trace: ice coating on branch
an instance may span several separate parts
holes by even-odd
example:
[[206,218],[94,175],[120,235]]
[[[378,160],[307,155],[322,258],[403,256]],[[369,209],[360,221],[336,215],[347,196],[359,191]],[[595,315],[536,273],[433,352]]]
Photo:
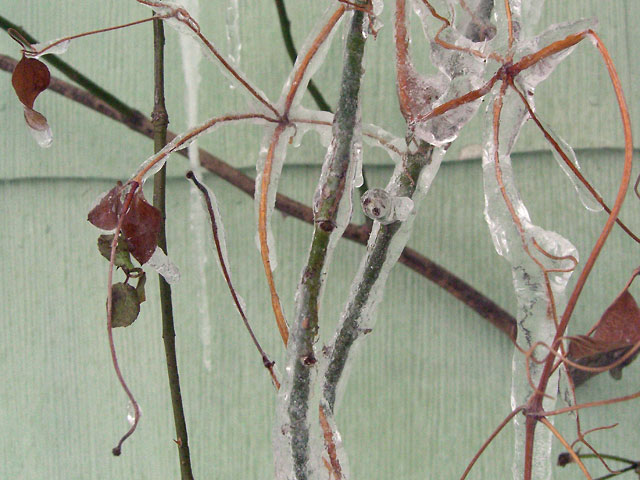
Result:
[[[561,40],[572,34],[578,33],[596,26],[597,22],[593,19],[586,19],[578,21],[553,25],[538,36],[518,42],[517,47],[517,53],[520,58],[524,56],[538,51],[542,48],[556,41]],[[576,45],[561,51],[538,62],[518,75],[518,80],[528,89],[533,90],[536,86],[550,75],[558,64],[570,54],[575,49],[577,45]]]
[[[446,103],[482,86],[484,73],[487,63],[477,56],[467,52],[444,47],[435,41],[430,30],[433,17],[424,4],[414,0],[413,7],[421,21],[425,35],[430,42],[432,64],[438,68],[439,74],[428,76],[422,76],[415,69],[409,59],[398,61],[398,70],[405,69],[408,80],[402,88],[407,90],[405,94],[409,99],[422,99],[422,103],[417,103],[411,106],[410,123],[416,137],[438,147],[443,147],[456,139],[461,129],[475,114],[482,100],[464,103],[430,119],[424,119],[434,108]],[[440,33],[440,40],[449,44],[468,49],[478,49],[478,45],[470,40],[453,28],[448,28]]]
[[39,58],[43,55],[54,54],[58,55],[63,54],[68,50],[70,44],[70,40],[65,40],[58,39],[47,42],[34,44],[33,43],[32,47],[34,51],[39,53],[35,54],[27,50],[25,52],[25,56],[33,58]]
[[[305,93],[310,80],[320,67],[324,61],[337,29],[337,23],[328,34],[324,42],[317,48],[316,42],[336,11],[336,6],[332,1],[321,17],[316,23],[315,26],[307,36],[299,51],[297,59],[291,72],[283,87],[281,95],[277,105],[279,111],[283,110],[291,89],[296,88],[294,96],[289,100],[291,103],[291,110],[296,109],[300,104]],[[301,76],[299,73],[306,63],[306,68]],[[308,58],[311,53],[313,55],[310,60]],[[342,19],[340,17],[338,24]]]
[[143,162],[134,174],[132,178],[142,174],[142,184],[151,176],[158,172],[166,162],[172,152],[178,151],[190,146],[194,142],[198,136],[212,132],[220,126],[221,122],[217,122],[210,119],[188,130],[177,136],[171,141],[165,145],[162,150],[151,156]]
[[[132,402],[130,400],[127,403],[127,405],[126,412],[127,410],[126,419],[129,426],[133,426],[135,422],[135,408]],[[141,417],[143,412],[142,413],[142,408],[139,404],[138,407],[138,413],[139,417]]]
[[332,132],[333,114],[330,112],[315,110],[309,110],[299,106],[290,111],[289,118],[296,125],[295,132],[291,140],[291,145],[296,148],[300,146],[305,135],[310,131],[314,131],[318,134],[320,143],[323,147],[328,148],[332,137]]
[[[267,243],[269,250],[269,258],[272,270],[277,269],[277,259],[275,249],[274,238],[271,226],[271,219],[275,205],[275,200],[279,181],[286,155],[289,140],[295,133],[294,127],[286,127],[276,139],[276,134],[279,127],[270,125],[265,128],[265,132],[260,147],[258,160],[256,166],[257,176],[256,174],[254,201],[256,223],[259,224],[261,199],[262,195],[262,185],[266,161],[269,159],[271,163],[271,170],[268,182],[266,209],[265,215],[266,221]],[[256,234],[256,246],[259,251],[261,250],[259,231]]]
[[[245,83],[251,87],[259,96],[266,100],[267,96],[258,88],[247,80],[247,76],[237,68],[236,58],[230,58],[225,55],[214,45],[215,54],[198,35],[202,35],[199,25],[192,14],[183,5],[172,2],[164,2],[156,5],[150,5],[156,14],[163,17],[166,23],[183,35],[194,38],[196,42],[200,45],[203,55],[209,60],[218,66],[223,75],[227,78],[233,88],[237,87],[246,97],[251,108],[260,112],[273,114],[269,109],[252,94],[247,89],[228,69],[232,67],[236,75],[243,79]],[[239,62],[239,50],[237,53]]]
[[178,267],[173,263],[169,257],[167,257],[160,247],[156,247],[155,251],[149,259],[146,264],[155,270],[159,275],[163,276],[167,283],[172,284],[177,283],[180,279],[180,273]]
[[[603,210],[603,206],[594,198],[585,185],[569,167],[563,158],[553,146],[549,143],[549,147],[554,157],[561,168],[567,176],[573,185],[580,200],[586,209],[593,212],[598,212]],[[578,162],[577,157],[572,147],[562,138],[553,131],[550,126],[544,124],[544,127],[554,140],[560,147],[565,154],[579,172],[580,166]]]
[[[517,322],[518,328],[517,341],[521,348],[528,350],[534,342],[541,341],[551,345],[555,332],[555,319],[552,313],[562,311],[565,303],[564,292],[572,270],[576,265],[578,257],[577,250],[570,242],[555,232],[547,231],[533,224],[516,186],[511,165],[510,155],[520,130],[529,114],[515,91],[508,90],[504,97],[499,125],[498,146],[494,142],[495,134],[493,127],[495,93],[488,100],[485,144],[483,156],[483,172],[485,195],[485,217],[497,252],[508,260],[512,267],[513,282],[518,304]],[[511,402],[513,408],[525,404],[534,392],[528,383],[525,357],[516,349],[514,353],[512,367],[513,373]],[[551,474],[550,454],[552,437],[549,430],[536,430],[534,449],[535,460],[533,479],[549,479]],[[517,415],[514,420],[515,424],[515,452],[513,468],[514,479],[523,479],[525,418]],[[558,386],[558,378],[556,373],[548,382],[547,393],[554,397],[544,399],[542,408],[553,409]],[[538,383],[542,370],[542,365],[530,362],[530,372],[534,384]]]
[[[311,476],[306,476],[301,472],[296,471],[293,461],[292,447],[299,441],[306,441],[306,439],[295,439],[292,434],[291,417],[306,425],[305,431],[309,432],[310,450],[316,452],[324,451],[320,442],[322,436],[318,422],[318,399],[317,389],[311,388],[308,401],[291,401],[291,384],[296,381],[294,377],[294,365],[288,364],[285,368],[283,384],[278,392],[276,404],[276,420],[272,436],[275,470],[275,479],[280,480],[291,480],[301,478],[306,478],[310,480],[320,480],[326,477],[326,470],[322,464],[320,458],[312,455],[302,459],[306,467],[306,472],[310,472]],[[317,373],[316,369],[311,369],[309,382],[312,386],[316,383]],[[315,405],[316,409],[308,412],[309,405]],[[292,348],[293,342],[289,342],[288,351]],[[296,357],[288,354],[288,358]]]
[[[328,346],[329,357],[327,362],[320,362],[323,382],[323,403],[334,413],[338,407],[347,381],[355,350],[366,335],[374,326],[376,309],[383,297],[384,288],[390,271],[402,252],[410,236],[415,218],[421,203],[424,199],[439,168],[444,154],[444,149],[435,149],[431,155],[430,160],[422,169],[415,191],[410,199],[414,204],[405,221],[391,225],[383,225],[379,222],[375,222],[369,240],[366,254],[352,283],[348,299],[337,327],[336,335]],[[402,178],[406,176],[406,166],[399,162],[385,190],[390,197],[403,197],[404,187]],[[378,239],[385,234],[382,229],[395,227],[398,228],[386,249],[381,252]],[[378,270],[378,262],[382,262],[379,268],[379,272],[372,285],[363,293],[362,287],[370,273],[373,264]],[[353,343],[348,352],[342,352],[337,349],[336,339],[350,337],[354,338]],[[335,373],[335,365],[344,362],[344,366]],[[346,336],[343,332],[349,332]],[[347,356],[341,360],[343,355]]]
[[402,153],[406,148],[406,140],[398,137],[378,126],[373,124],[365,124],[363,127],[363,138],[366,143],[371,146],[381,148],[388,154],[393,162],[397,164],[402,160]]
[[517,22],[524,38],[530,37],[533,33],[534,29],[538,22],[544,5],[544,0],[512,0],[509,2],[514,22]]
[[366,216],[385,225],[398,221],[402,221],[406,220],[413,209],[414,201],[407,197],[393,197],[387,193],[384,189],[369,189],[362,197],[361,202],[363,210]]
[[225,12],[225,19],[227,43],[227,49],[228,55],[234,66],[240,66],[240,57],[242,45],[240,40],[239,13],[239,9],[238,0],[227,0],[227,4]]

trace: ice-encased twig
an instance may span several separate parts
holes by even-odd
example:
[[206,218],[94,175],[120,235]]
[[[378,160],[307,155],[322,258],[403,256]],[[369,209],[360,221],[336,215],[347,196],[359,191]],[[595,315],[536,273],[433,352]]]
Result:
[[398,164],[386,189],[389,194],[395,197],[407,197],[413,199],[414,207],[406,220],[385,225],[375,222],[369,241],[366,255],[352,284],[349,298],[341,316],[334,339],[328,347],[328,356],[326,366],[322,373],[322,401],[328,411],[334,413],[339,394],[346,382],[346,372],[350,361],[353,357],[353,347],[373,326],[375,309],[381,300],[387,277],[392,267],[397,261],[410,235],[414,219],[421,201],[425,196],[439,168],[444,151],[422,142],[416,152],[406,154],[404,162]]
[[[564,306],[564,291],[578,257],[577,251],[571,243],[557,233],[544,230],[532,223],[527,210],[519,195],[511,167],[510,154],[519,132],[527,117],[527,111],[516,92],[503,89],[493,96],[488,106],[486,136],[483,160],[485,199],[485,216],[496,250],[511,263],[514,287],[518,303],[517,323],[518,329],[517,340],[519,347],[526,351],[536,342],[552,343],[556,332],[557,314]],[[526,404],[534,392],[528,381],[526,358],[517,348],[513,355],[512,371],[513,375],[511,401],[513,408]],[[536,433],[534,442],[532,478],[539,480],[551,478],[551,431],[541,430]],[[513,467],[513,479],[523,479],[525,460],[525,417],[517,416],[513,419],[515,423],[515,451]],[[558,384],[556,373],[547,384],[547,393],[551,396],[543,400],[543,408],[548,411],[554,407]],[[537,385],[543,366],[530,361],[528,370],[533,383]]]
[[[314,346],[317,339],[319,307],[324,281],[334,247],[349,222],[352,210],[351,202],[357,166],[354,158],[354,145],[361,144],[359,103],[366,36],[363,31],[366,16],[363,11],[354,11],[346,40],[339,102],[332,128],[333,134],[323,165],[322,172],[314,196],[314,232],[307,262],[302,272],[296,295],[295,317],[287,349],[287,362],[284,381],[278,396],[276,426],[274,434],[274,446],[277,478],[282,480],[319,478],[321,472],[319,462],[324,450],[318,428],[318,403],[314,398],[317,361]],[[323,415],[324,427],[331,429],[332,422]],[[335,452],[330,463],[337,464]]]

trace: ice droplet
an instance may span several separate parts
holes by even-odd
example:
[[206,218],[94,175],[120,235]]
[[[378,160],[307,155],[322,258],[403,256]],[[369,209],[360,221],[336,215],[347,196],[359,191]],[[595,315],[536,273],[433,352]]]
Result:
[[[132,402],[128,401],[126,410],[127,410],[126,418],[127,422],[130,426],[133,426],[135,422],[135,408]],[[142,409],[138,404],[138,416],[141,417],[142,415]]]
[[40,147],[47,148],[52,145],[53,138],[52,131],[45,116],[30,108],[25,106],[24,109],[24,117],[31,134]]
[[156,271],[159,275],[163,276],[167,283],[172,284],[177,283],[180,279],[180,273],[178,268],[162,250],[160,247],[156,247],[154,252],[147,262],[147,264]]

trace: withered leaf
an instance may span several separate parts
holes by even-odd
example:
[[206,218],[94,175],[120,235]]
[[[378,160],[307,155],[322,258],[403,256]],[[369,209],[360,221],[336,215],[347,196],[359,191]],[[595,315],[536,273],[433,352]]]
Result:
[[122,231],[129,245],[129,250],[136,260],[141,264],[146,263],[153,254],[157,246],[157,240],[162,224],[162,217],[160,211],[148,203],[145,199],[140,189],[135,193],[130,207],[125,216],[122,226]]
[[111,323],[113,328],[120,327],[126,327],[132,324],[136,319],[140,311],[140,302],[138,294],[134,287],[125,283],[115,283],[112,288],[112,319]]
[[18,63],[12,74],[12,85],[20,101],[31,110],[36,98],[41,92],[48,88],[50,81],[50,73],[48,67],[42,62],[33,58],[27,58],[23,55],[22,59]]
[[100,201],[88,214],[88,221],[95,226],[103,230],[112,230],[116,228],[118,220],[118,216],[122,207],[121,199],[122,185],[119,181],[116,186],[104,195]]
[[[595,331],[591,337],[583,336],[577,336],[569,344],[568,356],[571,361],[590,367],[603,367],[611,364],[628,352],[640,339],[640,309],[629,291],[625,289],[604,312]],[[570,373],[575,385],[579,385],[597,373],[584,371],[574,368],[569,368]],[[617,379],[621,378],[622,369],[633,361],[637,354],[635,354],[620,365],[610,370],[611,376]]]

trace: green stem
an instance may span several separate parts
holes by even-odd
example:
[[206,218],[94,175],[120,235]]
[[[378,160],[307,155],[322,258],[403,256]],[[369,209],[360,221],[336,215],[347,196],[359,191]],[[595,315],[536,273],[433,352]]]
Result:
[[293,365],[291,392],[287,400],[287,412],[291,435],[290,443],[292,451],[294,473],[297,480],[309,479],[309,423],[316,421],[317,410],[309,408],[309,399],[312,388],[311,375],[316,363],[314,345],[317,339],[319,300],[322,288],[324,273],[328,260],[331,235],[341,235],[345,226],[336,228],[339,206],[344,195],[351,195],[347,182],[351,181],[347,173],[350,165],[354,134],[358,119],[358,101],[361,84],[365,39],[362,33],[365,17],[363,12],[355,10],[346,42],[339,104],[333,123],[332,155],[328,155],[323,166],[323,173],[314,198],[314,230],[310,252],[297,293],[296,322],[292,331],[293,340],[288,353],[289,363]]
[[[176,432],[180,466],[182,480],[192,480],[193,476],[189,451],[188,436],[181,393],[176,351],[174,322],[172,304],[171,290],[170,286],[163,277],[159,275],[159,285],[162,319],[162,328],[168,377]],[[167,136],[168,116],[165,103],[164,92],[164,35],[163,24],[161,20],[153,20],[154,42],[154,109],[152,115],[152,120],[154,128],[154,150],[157,154],[167,143]],[[154,175],[154,190],[153,201],[154,205],[162,214],[163,222],[158,241],[158,246],[167,254],[166,230],[164,220],[166,216],[166,165]]]

